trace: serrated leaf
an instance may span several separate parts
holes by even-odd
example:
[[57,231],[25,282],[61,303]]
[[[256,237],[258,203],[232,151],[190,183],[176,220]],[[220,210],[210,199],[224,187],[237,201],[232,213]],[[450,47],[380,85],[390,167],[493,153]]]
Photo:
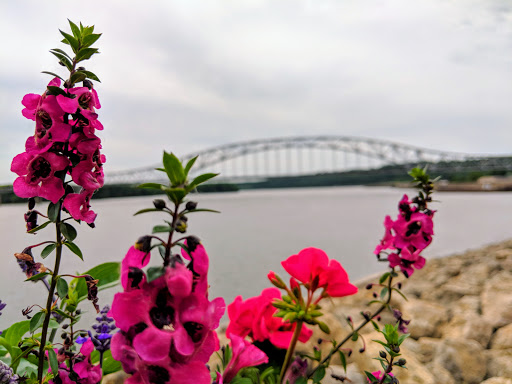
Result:
[[[71,30],[73,34],[76,39],[80,39],[81,35],[80,30],[77,25],[72,22],[72,21],[68,19],[69,24],[71,28]],[[55,374],[57,373],[56,371]]]
[[83,70],[82,72],[86,74],[87,78],[88,78],[95,81],[101,82],[99,78],[92,72]]
[[186,165],[184,171],[186,176],[189,172],[192,167],[196,161],[198,157],[199,156],[196,156],[194,157],[188,161]]
[[45,259],[46,257],[52,253],[55,249],[57,244],[54,241],[54,243],[47,245],[41,252],[41,258]]
[[217,173],[206,173],[196,177],[187,187],[188,190],[191,190],[195,188],[199,185],[217,176],[219,174]]
[[76,38],[69,34],[60,30],[59,31],[61,34],[67,41],[71,47],[74,53],[76,54],[78,50],[79,46],[78,40]]
[[48,219],[53,222],[56,222],[58,219],[59,214],[61,207],[60,200],[57,204],[49,203],[47,212],[48,216]]
[[52,76],[56,77],[63,81],[65,81],[62,77],[52,72],[47,71],[43,71],[40,73],[48,74]]
[[83,260],[83,256],[81,251],[79,247],[75,244],[71,242],[67,241],[63,243],[69,250],[75,254],[81,259]]
[[68,284],[64,278],[60,277],[59,277],[57,281],[57,292],[58,296],[62,299],[65,299],[68,293],[68,288],[69,290]]
[[48,221],[27,232],[28,233],[34,233],[44,228],[50,224],[51,222],[52,221]]
[[57,376],[58,374],[59,364],[57,358],[57,356],[53,348],[49,348],[51,349],[48,349],[48,355],[50,363],[51,370],[54,375]]
[[80,62],[86,60],[87,60],[93,55],[98,52],[98,49],[96,48],[83,48],[77,53],[76,58],[76,62]]
[[72,242],[77,236],[77,232],[75,228],[70,224],[64,222],[60,224],[60,229],[62,233],[66,239]]
[[178,158],[172,153],[169,154],[164,151],[163,160],[164,169],[167,174],[172,186],[176,186],[184,184],[186,180],[186,175],[182,164]]
[[319,366],[315,372],[312,377],[313,382],[316,383],[320,383],[321,381],[325,376],[326,371],[324,366],[322,365],[320,366]]
[[86,48],[86,47],[90,47],[93,44],[100,38],[102,34],[89,34],[84,37],[82,41],[82,46]]
[[162,190],[165,186],[161,184],[157,183],[145,183],[138,185],[137,188],[151,189]]
[[48,272],[43,272],[32,276],[31,277],[26,279],[25,281],[38,281],[44,278],[46,276],[51,274]]
[[32,333],[39,328],[42,324],[44,320],[45,314],[44,312],[39,312],[35,314],[30,321],[30,325],[29,329],[30,333]]

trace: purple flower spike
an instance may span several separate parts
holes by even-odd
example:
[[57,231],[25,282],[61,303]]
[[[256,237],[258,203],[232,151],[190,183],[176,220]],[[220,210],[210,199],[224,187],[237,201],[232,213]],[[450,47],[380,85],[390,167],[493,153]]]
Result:
[[14,373],[12,369],[7,365],[1,361],[0,362],[0,383],[5,384],[17,384],[19,381],[19,376],[15,374]]
[[88,333],[95,347],[95,349],[102,353],[110,349],[110,344],[112,336],[111,332],[116,329],[113,318],[107,316],[108,311],[109,313],[110,307],[106,305],[100,312],[100,316],[96,317],[97,323],[91,326],[95,332],[93,335],[90,331]]

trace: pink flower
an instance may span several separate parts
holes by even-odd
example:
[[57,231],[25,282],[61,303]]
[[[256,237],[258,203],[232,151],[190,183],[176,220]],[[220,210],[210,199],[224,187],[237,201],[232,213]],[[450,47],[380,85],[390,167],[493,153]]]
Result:
[[121,267],[121,284],[124,290],[127,291],[140,288],[142,284],[146,282],[146,276],[142,270],[149,262],[152,254],[137,250],[133,245],[127,253],[122,262]]
[[34,155],[27,153],[23,153],[16,156],[13,160],[11,166],[11,170],[20,176],[13,182],[13,188],[16,195],[23,198],[29,198],[38,196],[57,203],[64,194],[64,189],[62,181],[59,177],[55,176],[55,172],[64,170],[69,165],[69,161],[66,157],[53,153],[47,152],[40,154]]
[[413,212],[407,215],[400,215],[397,220],[393,224],[393,228],[396,234],[396,236],[394,244],[396,248],[400,248],[411,247],[422,250],[426,248],[432,241],[433,227],[432,215],[428,215],[421,212]]
[[78,164],[72,169],[71,174],[73,180],[76,184],[81,186],[85,189],[90,190],[95,190],[101,188],[104,184],[104,176],[101,161],[99,158],[99,153],[95,156],[84,156]]
[[[296,324],[292,324],[285,322],[280,318],[272,316],[277,310],[272,304],[273,299],[281,299],[281,292],[276,288],[268,288],[263,290],[260,296],[254,297],[243,301],[241,296],[236,297],[234,301],[228,306],[228,313],[230,321],[226,333],[229,339],[233,334],[242,337],[249,336],[255,341],[261,341],[268,340],[274,345],[279,348],[286,349],[292,337]],[[311,330],[303,326],[298,340],[302,342],[307,342],[312,334]]]
[[181,253],[184,259],[192,261],[190,262],[188,267],[193,271],[194,285],[194,289],[196,293],[202,293],[207,294],[208,287],[207,276],[209,265],[209,258],[204,247],[195,236],[189,236],[185,242],[185,244],[190,252],[190,256],[186,250],[182,249]]
[[63,206],[75,220],[82,220],[88,223],[93,223],[97,215],[94,211],[90,210],[90,205],[89,203],[93,193],[93,191],[84,189],[79,193],[73,193],[66,196],[63,202]]
[[[383,373],[379,370],[379,371],[372,372],[372,374],[377,380],[381,380],[382,378]],[[393,373],[389,373],[388,375],[390,376],[394,376]],[[367,378],[367,380],[370,384],[371,383],[370,379]]]
[[389,265],[391,268],[399,266],[406,276],[409,277],[414,273],[413,267],[418,270],[423,268],[426,262],[425,258],[423,258],[419,253],[423,250],[418,249],[411,253],[408,248],[402,248],[400,254],[393,253],[388,256]]
[[384,222],[385,230],[385,234],[379,245],[377,245],[376,249],[375,247],[374,254],[378,255],[381,251],[388,249],[392,249],[391,250],[395,249],[394,245],[395,237],[392,231],[394,222],[393,221],[389,215],[388,214],[385,218]]
[[240,370],[247,367],[256,366],[268,362],[268,358],[266,354],[258,348],[248,341],[243,339],[243,338],[233,334],[231,338],[232,357],[225,370],[222,376],[223,380],[228,383],[232,380]]
[[[294,255],[290,256],[289,258],[281,263],[284,268],[290,275],[303,283],[312,287],[315,285],[319,288],[324,288],[327,294],[333,297],[340,297],[350,295],[357,293],[357,287],[349,283],[348,275],[339,262],[333,259],[330,260],[325,252],[316,248],[307,248]],[[311,289],[315,290],[315,287]]]
[[[81,357],[73,365],[73,370],[79,377],[79,382],[82,384],[97,384],[101,381],[102,375],[101,367],[98,365],[92,365],[91,360],[91,354],[94,350],[94,346],[91,340],[87,340],[81,347],[80,352]],[[70,371],[65,362],[59,365],[59,374],[58,378],[60,379],[59,383],[66,384],[72,384],[76,382],[69,378]],[[49,384],[54,384],[56,380],[50,380]]]

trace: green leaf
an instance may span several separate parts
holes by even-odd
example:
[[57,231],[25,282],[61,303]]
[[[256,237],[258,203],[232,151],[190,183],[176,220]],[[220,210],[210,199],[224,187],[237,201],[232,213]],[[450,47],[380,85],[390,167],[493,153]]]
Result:
[[[114,286],[119,283],[120,275],[120,262],[107,262],[98,265],[83,273],[89,275],[98,280],[98,290],[106,289]],[[84,300],[87,296],[87,288],[84,277],[77,279],[73,279],[72,283],[75,285],[75,289],[77,296],[77,302]]]
[[51,221],[47,221],[42,224],[27,232],[29,233],[33,233],[38,231],[44,228],[46,228],[47,225],[51,223]]
[[166,225],[157,225],[153,227],[152,231],[153,235],[155,233],[167,233],[171,231],[172,229],[170,226]]
[[60,60],[58,61],[65,65],[67,69],[71,71],[73,67],[73,66],[70,60],[65,56],[57,52],[51,51],[50,52]]
[[164,185],[157,183],[144,183],[139,185],[138,184],[137,188],[154,189],[158,190],[162,190],[164,187]]
[[56,96],[58,95],[62,95],[67,96],[66,92],[62,89],[60,87],[54,86],[47,86],[47,94]]
[[25,281],[38,281],[44,278],[46,276],[51,274],[48,272],[44,272],[37,274],[32,276],[32,277],[26,279]]
[[85,36],[82,41],[82,46],[85,47],[89,47],[93,44],[100,38],[102,34],[90,34],[86,36]]
[[87,75],[81,71],[76,71],[70,78],[71,83],[74,84],[81,82],[87,78]]
[[52,253],[55,249],[57,244],[54,241],[53,243],[46,246],[41,252],[41,258],[45,258]]
[[322,365],[320,365],[315,372],[312,377],[314,383],[320,383],[321,381],[324,377],[326,372],[325,367]]
[[102,365],[103,375],[105,375],[116,372],[122,370],[122,366],[120,362],[113,359],[112,355],[111,354],[111,350],[107,350],[103,355],[103,363]]
[[356,332],[354,332],[351,338],[351,340],[355,342],[356,341],[358,340],[359,334]]
[[62,233],[66,239],[72,242],[77,236],[77,232],[75,228],[70,224],[64,222],[60,224],[60,229]]
[[29,330],[31,334],[32,333],[39,328],[42,324],[44,320],[45,314],[44,312],[39,312],[35,314],[30,321],[30,326]]
[[85,73],[87,77],[88,78],[95,81],[101,82],[100,80],[93,72],[82,70],[81,72]]
[[397,292],[397,293],[401,295],[404,300],[408,301],[407,297],[398,289],[396,288],[392,288],[392,290]]
[[172,153],[168,154],[164,150],[163,161],[164,168],[167,174],[172,186],[176,186],[184,184],[186,180],[186,176],[182,164],[178,158]]
[[82,48],[77,54],[76,58],[76,62],[80,62],[84,60],[88,60],[92,55],[98,52],[98,49],[96,48]]
[[207,212],[220,213],[220,211],[209,209],[195,209],[193,210],[187,211],[187,215],[188,213],[201,212]]
[[379,382],[379,380],[371,373],[367,371],[365,371],[365,373],[367,377],[370,382]]
[[165,271],[166,270],[162,267],[149,267],[147,271],[147,279],[148,283],[164,275]]
[[308,379],[306,377],[302,376],[298,378],[295,382],[295,384],[307,384]]
[[192,167],[196,161],[198,157],[199,156],[196,156],[194,157],[188,161],[186,165],[184,171],[186,176],[189,172]]
[[74,37],[60,30],[59,31],[65,39],[68,42],[72,49],[75,54],[77,53],[79,48],[79,44],[78,40]]
[[347,370],[347,364],[345,355],[342,351],[338,351],[340,358],[340,360],[342,364],[345,374]]
[[47,210],[48,215],[48,219],[53,222],[56,222],[58,218],[59,213],[61,209],[61,206],[60,201],[56,204],[54,204],[50,202],[48,206],[48,212]]
[[187,187],[187,190],[191,190],[198,186],[199,185],[217,176],[219,174],[217,173],[206,173],[196,177]]
[[169,212],[161,209],[151,208],[146,208],[148,209],[143,209],[138,211],[133,215],[135,216],[143,213],[152,212],[167,212],[167,213]]
[[17,346],[21,340],[24,335],[29,331],[30,324],[30,320],[23,320],[25,321],[18,322],[13,324],[6,330],[2,334],[2,336],[10,346]]
[[75,244],[71,242],[67,241],[63,243],[69,250],[75,254],[81,259],[83,260],[83,256],[81,251],[79,247]]
[[390,275],[390,274],[391,273],[387,272],[385,273],[380,277],[379,282],[381,284],[383,284],[387,279]]
[[56,48],[55,48],[50,51],[54,51],[61,54],[66,57],[70,60],[72,60],[72,58],[64,51],[60,49]]
[[401,345],[406,338],[410,336],[410,334],[404,334],[400,335],[400,336],[398,340],[398,345]]
[[68,284],[64,278],[60,277],[57,280],[57,292],[58,296],[62,299],[65,299],[68,293]]
[[328,326],[323,322],[317,320],[316,322],[322,331],[327,334],[330,334],[330,330]]
[[54,375],[58,375],[59,364],[57,358],[57,356],[53,348],[49,348],[51,349],[48,349],[48,355],[50,363],[51,370]]
[[83,30],[83,36],[85,36],[93,33],[94,29],[94,26],[87,26],[89,27],[84,27]]
[[382,299],[384,299],[388,293],[388,287],[383,287],[380,293],[381,300]]
[[176,204],[178,204],[182,202],[187,193],[185,189],[181,188],[165,188],[165,192],[169,199]]
[[[71,28],[71,30],[73,34],[76,39],[80,39],[81,35],[80,29],[78,28],[76,24],[75,25],[72,21],[68,19],[69,24]],[[56,374],[57,374],[57,372],[53,372]]]
[[40,73],[48,74],[52,76],[56,77],[62,80],[62,81],[66,81],[63,78],[56,74],[52,72],[47,71],[43,71]]

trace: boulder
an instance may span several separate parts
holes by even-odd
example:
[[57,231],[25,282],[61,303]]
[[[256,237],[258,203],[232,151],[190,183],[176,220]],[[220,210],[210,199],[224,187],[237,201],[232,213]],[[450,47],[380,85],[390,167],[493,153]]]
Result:
[[444,367],[453,377],[458,384],[478,384],[482,381],[486,374],[487,368],[484,363],[485,357],[483,349],[479,343],[474,340],[455,339],[444,339],[439,344],[436,350],[434,362]]
[[493,336],[490,345],[492,349],[512,349],[512,323],[497,330],[497,331]]
[[426,368],[431,372],[434,378],[436,384],[457,384],[452,376],[449,371],[445,369],[442,365],[436,362],[432,362],[434,363],[427,364]]
[[481,296],[482,310],[483,315],[493,327],[498,328],[502,327],[512,322],[512,273],[504,270],[497,273],[486,282]]
[[436,303],[414,299],[407,302],[402,305],[404,318],[412,320],[408,327],[409,332],[412,338],[417,339],[421,337],[441,337],[440,325],[448,320],[448,313],[444,306]]
[[488,377],[503,377],[512,378],[512,349],[506,350],[488,350],[484,352],[487,358],[487,371]]
[[442,338],[461,339],[471,339],[479,342],[483,348],[487,348],[493,332],[493,326],[484,318],[478,314],[468,313],[465,315],[459,314],[453,317],[450,322],[441,327]]
[[481,383],[482,384],[512,384],[512,379],[510,379],[502,377],[495,377],[488,379]]

